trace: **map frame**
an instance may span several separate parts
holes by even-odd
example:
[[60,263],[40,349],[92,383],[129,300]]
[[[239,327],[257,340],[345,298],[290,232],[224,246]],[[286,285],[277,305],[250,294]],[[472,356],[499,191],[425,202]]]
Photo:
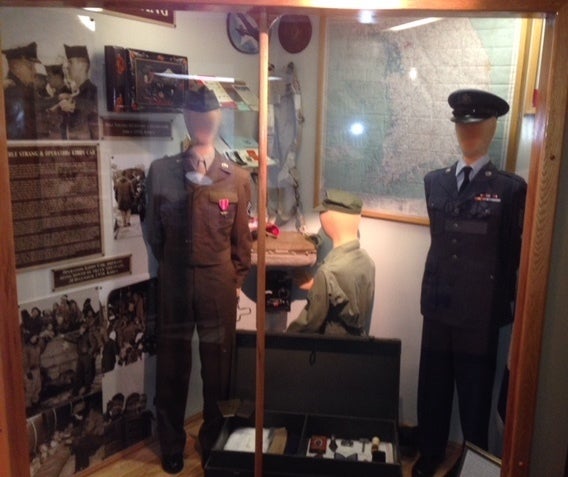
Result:
[[[330,45],[329,23],[353,26],[359,23],[356,17],[349,17],[337,15],[322,16],[320,27],[320,39],[319,82],[317,125],[314,196],[313,201],[315,206],[319,204],[324,191],[327,187],[349,191],[362,195],[364,206],[362,216],[373,218],[428,226],[429,222],[423,197],[397,197],[391,208],[388,197],[377,193],[371,198],[387,203],[386,206],[369,205],[369,194],[365,194],[355,188],[344,187],[347,172],[334,177],[336,184],[326,185],[326,168],[331,162],[328,157],[329,149],[326,139],[329,122],[334,119],[330,114],[328,101],[330,74],[337,74],[337,62],[330,68],[329,57],[334,54],[345,57],[345,51],[334,51]],[[509,114],[499,121],[496,137],[502,150],[499,158],[491,154],[492,159],[498,167],[514,171],[515,167],[521,121],[523,113],[530,114],[530,111],[523,111],[522,102],[523,86],[521,82],[524,71],[529,68],[527,64],[535,59],[527,58],[525,47],[528,37],[526,20],[518,18],[517,36],[511,50],[514,60],[511,70],[507,93],[503,94],[499,88],[478,86],[474,84],[458,84],[451,90],[469,87],[476,87],[489,90],[506,98],[511,106]],[[457,151],[457,143],[453,126],[449,120],[451,111],[444,98],[445,109],[438,117],[448,119],[449,127]],[[459,157],[454,154],[452,161],[435,161],[423,172],[449,166]],[[402,18],[398,16],[380,20],[394,24]],[[472,16],[463,18],[478,21],[483,18]],[[524,85],[525,96],[531,85]],[[448,16],[441,19],[453,20],[455,17]],[[479,66],[480,71],[486,67]],[[368,77],[369,71],[363,74]]]

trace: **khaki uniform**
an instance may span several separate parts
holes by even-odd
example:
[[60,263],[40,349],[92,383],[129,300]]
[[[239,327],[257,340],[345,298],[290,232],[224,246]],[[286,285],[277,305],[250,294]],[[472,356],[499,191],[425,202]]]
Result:
[[308,303],[300,315],[287,329],[291,332],[316,332],[335,335],[363,335],[368,332],[371,318],[374,296],[375,265],[365,250],[361,250],[359,240],[354,240],[333,249],[315,275],[313,285],[308,294]]
[[204,422],[199,434],[202,449],[206,452],[211,448],[221,427],[222,419],[216,402],[227,398],[232,347],[235,332],[236,312],[236,289],[240,288],[250,267],[251,237],[248,226],[248,210],[250,202],[250,178],[248,173],[217,155],[210,167],[205,178],[210,184],[195,184],[185,179],[187,172],[192,173],[188,154],[158,159],[151,165],[146,183],[147,199],[147,213],[144,225],[145,237],[159,263],[158,271],[160,310],[158,321],[157,378],[156,403],[159,437],[163,455],[182,453],[185,445],[184,419],[191,365],[191,341],[194,329],[197,329],[202,370],[204,405],[203,414]]

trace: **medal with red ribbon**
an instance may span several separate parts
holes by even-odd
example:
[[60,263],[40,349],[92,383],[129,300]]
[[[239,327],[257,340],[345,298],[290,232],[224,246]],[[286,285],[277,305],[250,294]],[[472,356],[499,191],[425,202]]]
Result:
[[223,198],[218,201],[218,203],[221,215],[226,216],[228,213],[230,202],[228,198]]

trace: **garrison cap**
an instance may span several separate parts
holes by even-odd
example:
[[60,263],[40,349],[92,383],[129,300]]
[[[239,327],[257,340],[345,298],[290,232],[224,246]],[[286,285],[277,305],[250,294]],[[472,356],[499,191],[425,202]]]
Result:
[[64,45],[65,52],[66,56],[68,59],[73,58],[82,58],[89,59],[88,52],[86,46],[82,45],[78,45],[74,46]]
[[184,103],[184,109],[187,110],[204,113],[215,110],[220,109],[220,104],[214,92],[205,86],[201,86],[198,90],[189,89],[186,93]]
[[348,192],[331,189],[326,192],[326,196],[320,205],[313,209],[318,212],[323,212],[331,210],[349,214],[360,214],[362,209],[362,200],[357,196]]
[[502,98],[486,91],[474,89],[464,89],[455,91],[449,95],[448,102],[453,111],[452,121],[458,123],[471,123],[480,122],[492,117],[498,117],[506,114],[509,110],[509,104]]
[[2,50],[7,60],[22,59],[27,59],[27,60],[39,63],[40,62],[37,56],[37,42],[33,42],[25,46],[9,49]]

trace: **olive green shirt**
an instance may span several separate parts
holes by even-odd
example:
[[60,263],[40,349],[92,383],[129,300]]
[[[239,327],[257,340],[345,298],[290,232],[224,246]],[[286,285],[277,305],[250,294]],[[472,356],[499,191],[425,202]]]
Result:
[[375,265],[365,250],[361,250],[359,240],[354,240],[333,249],[328,255],[314,277],[314,283],[307,296],[307,304],[296,320],[290,324],[287,331],[292,332],[309,332],[339,335],[365,335],[369,329],[374,298]]

